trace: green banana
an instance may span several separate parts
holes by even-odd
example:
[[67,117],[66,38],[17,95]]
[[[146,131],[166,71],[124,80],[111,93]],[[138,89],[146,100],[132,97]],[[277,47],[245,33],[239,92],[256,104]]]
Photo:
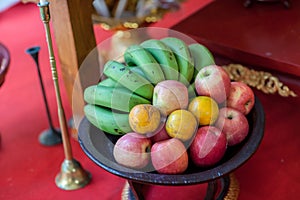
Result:
[[152,98],[154,86],[146,79],[138,74],[133,72],[126,66],[116,61],[110,60],[104,65],[104,74],[108,77],[112,79],[117,82],[117,83],[122,85],[133,92],[147,99],[151,100]]
[[84,112],[86,117],[89,121],[91,124],[105,132],[115,135],[122,135],[132,131],[130,127],[129,121],[129,117],[128,113],[117,113],[103,107],[89,104],[84,105]]
[[188,85],[191,80],[192,80],[194,72],[194,65],[193,60],[189,51],[188,45],[182,40],[178,38],[172,37],[168,37],[161,39],[161,41],[170,48],[173,52],[176,58],[177,63],[179,68],[180,75],[179,76],[179,81],[185,84],[186,85]]
[[197,94],[195,88],[195,83],[194,82],[192,83],[188,86],[188,93],[189,99],[192,99],[197,96]]
[[194,78],[195,78],[199,70],[206,66],[210,65],[215,64],[215,61],[213,56],[211,52],[204,46],[200,44],[196,43],[192,44],[191,44],[188,46],[191,53],[192,57],[194,60],[195,71],[194,72]]
[[140,44],[140,45],[150,53],[161,66],[162,69],[166,80],[178,80],[178,65],[175,56],[170,48],[163,43],[162,41],[155,39],[149,39]]
[[130,66],[137,66],[141,68],[147,78],[151,83],[155,85],[160,82],[164,80],[165,80],[164,74],[160,66],[150,53],[143,48],[139,45],[130,45],[126,50],[124,54],[124,59],[127,65]]
[[[110,78],[107,78],[98,83],[98,85],[102,86],[111,87],[117,87],[121,85],[117,83],[117,82]],[[122,85],[121,87],[123,87]]]
[[130,66],[130,70],[138,74],[147,79],[146,75],[144,73],[140,67],[136,66],[132,66],[131,68]]
[[152,103],[148,100],[142,97],[135,94],[131,91],[123,87],[116,88],[103,86],[99,85],[88,86],[84,91],[84,99],[87,103],[107,107],[113,109],[111,110],[116,110],[126,112],[130,112],[130,111],[135,105],[140,104],[148,104]]

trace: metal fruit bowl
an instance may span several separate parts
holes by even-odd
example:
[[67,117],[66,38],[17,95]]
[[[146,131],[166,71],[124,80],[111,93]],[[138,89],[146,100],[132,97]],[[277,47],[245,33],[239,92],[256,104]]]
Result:
[[83,150],[89,158],[102,168],[111,173],[131,181],[147,184],[168,185],[187,185],[208,182],[222,177],[232,172],[245,163],[257,150],[262,140],[264,133],[264,113],[263,108],[258,98],[256,97],[254,106],[251,112],[247,116],[249,123],[249,133],[246,139],[238,145],[228,148],[224,157],[217,165],[209,168],[202,168],[196,167],[192,164],[190,164],[186,172],[182,174],[170,175],[159,174],[154,171],[145,172],[127,168],[116,163],[112,153],[114,144],[119,137],[105,133],[95,127],[85,118],[79,123],[78,136],[80,144]]

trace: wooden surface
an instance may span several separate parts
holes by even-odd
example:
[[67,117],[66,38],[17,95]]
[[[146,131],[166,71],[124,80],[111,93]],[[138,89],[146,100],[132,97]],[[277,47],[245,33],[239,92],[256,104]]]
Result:
[[232,0],[226,0],[222,1],[215,1],[208,5],[172,28],[191,36],[199,42],[205,45],[213,52],[222,55],[242,64],[264,67],[271,71],[273,70],[293,75],[300,77],[300,22],[300,1],[291,1],[291,6],[288,10],[280,3],[257,3],[248,8],[245,8],[242,1]]
[[[78,70],[88,54],[95,48],[96,44],[91,17],[91,13],[93,12],[92,4],[92,0],[54,0],[50,2],[51,15],[51,19],[53,26],[54,34],[59,58],[57,59],[60,63],[62,71],[63,78],[70,102],[73,103],[72,99],[75,80],[78,74]],[[88,61],[93,65],[97,65],[97,54],[94,50],[93,52],[95,55],[91,57],[92,59]],[[81,87],[80,85],[75,87]]]

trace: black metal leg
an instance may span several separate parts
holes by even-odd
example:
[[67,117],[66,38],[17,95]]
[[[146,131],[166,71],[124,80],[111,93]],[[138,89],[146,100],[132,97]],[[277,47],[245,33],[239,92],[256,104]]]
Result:
[[[209,182],[205,198],[204,200],[216,200],[233,199],[237,199],[239,194],[239,188],[238,183],[233,174],[229,174],[229,175],[224,176],[216,180]],[[220,190],[219,188],[220,186]]]
[[206,200],[214,200],[218,189],[218,181],[216,180],[209,182],[208,185],[205,198],[203,199]]
[[221,188],[220,192],[217,198],[215,199],[218,200],[223,200],[227,195],[229,191],[230,183],[230,179],[228,175],[226,176],[225,176],[221,178],[220,177]]
[[[226,196],[228,193],[230,185],[230,180],[229,176],[224,176],[217,180],[212,181],[208,183],[208,186],[205,198],[204,200],[223,200]],[[219,183],[220,185],[220,190],[219,194],[217,194]]]
[[142,184],[134,182],[135,181],[128,181],[130,187],[129,188],[129,192],[128,197],[129,195],[128,199],[131,200],[144,200],[144,199],[143,195],[141,191],[142,187]]

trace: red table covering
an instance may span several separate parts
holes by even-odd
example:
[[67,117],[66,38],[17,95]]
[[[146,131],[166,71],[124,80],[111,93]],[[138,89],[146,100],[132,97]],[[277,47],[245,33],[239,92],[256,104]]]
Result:
[[[40,61],[48,99],[53,117],[54,124],[58,126],[57,114],[54,91],[49,62],[43,26],[40,21],[38,9],[32,4],[18,5],[0,15],[0,42],[5,44],[11,52],[10,70],[6,77],[5,87],[0,88],[0,130],[2,138],[0,153],[0,199],[14,200],[19,199],[45,200],[49,199],[88,199],[115,200],[120,199],[125,184],[125,180],[110,174],[94,164],[83,152],[77,141],[71,140],[74,156],[92,175],[92,180],[90,184],[81,189],[73,191],[64,191],[56,187],[54,179],[60,169],[61,164],[64,158],[62,145],[47,147],[38,144],[38,137],[41,132],[48,127],[46,115],[34,64],[32,60],[25,52],[26,48],[37,45],[41,45]],[[254,91],[263,104],[266,120],[265,135],[259,149],[251,159],[234,173],[239,183],[240,190],[239,199],[244,200],[263,200],[267,199],[282,200],[299,200],[300,177],[299,170],[300,165],[299,156],[300,136],[299,138],[300,101],[299,97],[282,97],[278,95],[267,95],[259,91]],[[206,184],[186,187],[178,187],[152,186],[145,189],[146,199],[154,200],[163,198],[172,199],[200,199],[206,190]],[[280,79],[300,96],[300,81],[294,77],[279,75]],[[62,98],[67,117],[71,118],[71,111],[65,91],[62,86]]]

